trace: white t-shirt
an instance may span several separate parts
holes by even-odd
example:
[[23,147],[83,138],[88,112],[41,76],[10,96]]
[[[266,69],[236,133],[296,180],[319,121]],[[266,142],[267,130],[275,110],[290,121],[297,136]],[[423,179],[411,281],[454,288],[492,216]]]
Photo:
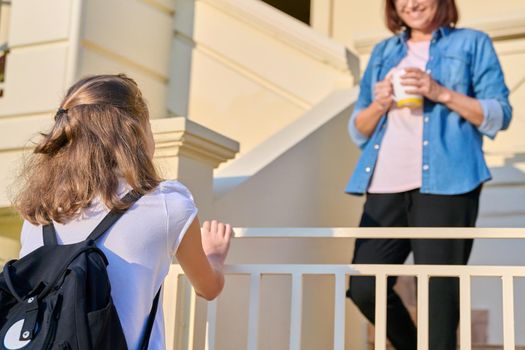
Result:
[[[107,268],[112,290],[111,294],[119,316],[129,349],[138,349],[141,342],[154,297],[167,274],[174,255],[187,229],[198,213],[191,194],[185,186],[176,181],[164,181],[152,192],[142,197],[97,241],[97,245],[105,254],[109,262]],[[71,244],[84,240],[109,211],[101,202],[95,202],[92,206],[84,210],[80,216],[64,225],[55,223],[59,244]],[[24,222],[21,235],[21,257],[43,245],[42,227]],[[157,313],[150,340],[150,350],[165,350],[164,325],[162,307],[159,307]],[[120,185],[119,195],[123,196],[128,190],[128,186]],[[162,305],[161,298],[158,306]]]

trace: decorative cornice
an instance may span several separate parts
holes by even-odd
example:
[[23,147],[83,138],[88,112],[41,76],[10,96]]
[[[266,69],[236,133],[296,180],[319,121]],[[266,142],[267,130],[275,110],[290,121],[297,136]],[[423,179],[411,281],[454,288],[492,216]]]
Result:
[[239,150],[239,143],[235,141],[183,117],[178,117],[174,118],[169,118],[155,119],[151,122],[155,140],[156,148],[155,158],[161,159],[163,158],[183,156],[210,164],[215,168],[221,163],[233,158]]

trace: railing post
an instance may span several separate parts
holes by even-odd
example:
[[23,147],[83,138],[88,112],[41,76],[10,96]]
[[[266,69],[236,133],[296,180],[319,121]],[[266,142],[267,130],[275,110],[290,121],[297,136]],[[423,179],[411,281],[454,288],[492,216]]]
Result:
[[460,350],[471,350],[471,280],[470,275],[466,274],[462,274],[460,277]]
[[335,283],[334,324],[334,350],[344,350],[345,340],[345,278],[345,274],[341,272],[335,273]]
[[257,350],[258,344],[259,313],[260,309],[260,285],[261,273],[251,273],[250,292],[249,316],[248,323],[248,329],[247,350]]
[[195,341],[195,327],[197,300],[197,296],[195,291],[189,283],[185,287],[189,289],[190,296],[189,309],[189,327],[187,335],[188,336],[187,341],[187,349],[192,350],[194,349]]
[[387,275],[383,273],[379,273],[375,275],[376,281],[376,285],[375,308],[375,350],[386,350],[386,316],[387,304],[386,300],[387,282]]
[[425,274],[419,274],[417,277],[417,350],[428,350],[429,342],[429,336],[428,338],[429,330],[428,324],[429,320],[429,276]]
[[502,278],[503,290],[503,319],[504,341],[504,350],[515,350],[515,336],[514,332],[515,328],[514,321],[514,300],[513,279],[512,275],[505,274]]
[[207,313],[206,336],[205,350],[215,350],[216,344],[215,340],[216,338],[216,329],[217,299],[208,303]]
[[300,350],[301,346],[301,337],[302,315],[302,296],[303,292],[302,287],[302,274],[298,272],[292,273],[291,310],[290,327],[290,331],[289,350]]

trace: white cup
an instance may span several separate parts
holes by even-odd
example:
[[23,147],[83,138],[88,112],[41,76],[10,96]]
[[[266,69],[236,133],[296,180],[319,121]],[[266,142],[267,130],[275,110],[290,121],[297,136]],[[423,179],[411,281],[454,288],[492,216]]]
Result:
[[401,77],[407,72],[403,69],[397,69],[393,72],[392,81],[394,94],[393,98],[398,108],[408,107],[409,108],[417,108],[423,106],[423,98],[421,95],[411,94],[406,93],[406,87],[401,84]]

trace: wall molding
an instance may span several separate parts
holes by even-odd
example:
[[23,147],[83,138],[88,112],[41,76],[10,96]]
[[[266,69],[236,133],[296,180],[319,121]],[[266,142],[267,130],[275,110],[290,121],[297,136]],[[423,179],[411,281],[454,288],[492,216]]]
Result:
[[175,39],[180,41],[207,56],[218,62],[229,69],[251,81],[255,82],[269,91],[283,98],[301,109],[306,110],[312,107],[312,104],[308,101],[294,93],[281,87],[270,80],[259,74],[258,74],[248,67],[232,60],[210,47],[201,43],[198,43],[184,33],[176,30],[174,34]]
[[177,117],[173,118],[167,118],[155,119],[151,121],[156,147],[155,158],[158,159],[184,156],[196,160],[209,164],[214,168],[221,163],[233,158],[239,150],[239,143],[190,120],[184,117]]
[[283,42],[288,46],[292,47],[315,59],[342,71],[352,73],[356,82],[359,75],[359,59],[357,55],[348,48],[343,45],[338,43],[322,34],[305,24],[261,1],[249,0],[195,0],[209,5],[229,15],[274,38]]
[[169,77],[158,72],[154,70],[124,56],[112,50],[87,39],[80,41],[83,48],[93,52],[111,60],[115,61],[139,71],[152,78],[164,84],[168,84],[169,80]]

